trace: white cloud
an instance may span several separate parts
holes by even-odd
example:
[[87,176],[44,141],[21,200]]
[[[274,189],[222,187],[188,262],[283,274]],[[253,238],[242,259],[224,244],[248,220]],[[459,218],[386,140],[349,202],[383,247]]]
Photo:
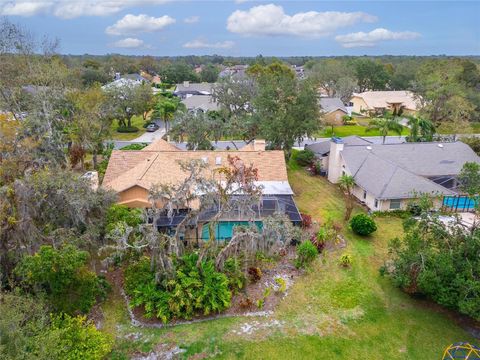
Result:
[[211,43],[201,39],[197,39],[188,42],[183,45],[184,48],[195,49],[209,48],[216,49],[229,49],[231,48],[236,44],[232,41],[227,41]]
[[135,48],[139,48],[146,47],[144,41],[140,39],[134,38],[127,38],[119,40],[112,44],[114,47],[121,48],[131,48],[131,49]]
[[334,39],[338,42],[345,48],[360,47],[371,47],[375,45],[380,41],[393,40],[408,40],[415,39],[421,36],[419,33],[409,31],[395,32],[382,28],[378,28],[367,33],[363,32],[352,33],[344,35],[337,35]]
[[377,20],[376,16],[361,12],[337,12],[333,11],[325,12],[320,12],[312,11],[290,15],[285,14],[284,9],[280,6],[273,4],[254,6],[246,11],[238,10],[232,13],[227,20],[227,28],[230,32],[248,35],[270,35],[319,36],[324,36],[330,34],[336,29],[353,25],[360,22],[373,22]]
[[9,1],[5,2],[0,2],[0,15],[21,16],[31,16],[42,13],[48,11],[51,6],[51,2],[33,1]]
[[0,15],[12,15],[28,17],[40,14],[52,14],[58,17],[68,19],[83,16],[106,16],[114,14],[127,8],[137,6],[158,5],[166,3],[171,0],[80,0],[76,1],[72,0],[40,0],[36,1],[28,0],[0,0]]
[[166,15],[157,18],[153,17],[143,14],[137,15],[127,14],[121,19],[117,21],[114,25],[107,27],[105,32],[110,35],[121,35],[136,34],[144,32],[153,32],[161,30],[167,26],[172,24],[176,22],[176,20]]
[[183,20],[184,22],[185,23],[190,24],[197,23],[200,19],[200,17],[198,16],[192,16],[188,17]]

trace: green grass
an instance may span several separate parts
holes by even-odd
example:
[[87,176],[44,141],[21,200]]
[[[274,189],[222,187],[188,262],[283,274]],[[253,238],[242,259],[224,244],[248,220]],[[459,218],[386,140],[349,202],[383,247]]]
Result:
[[[317,137],[327,137],[329,138],[333,136],[339,137],[343,137],[355,135],[362,136],[380,136],[380,131],[373,129],[367,132],[367,126],[359,125],[345,125],[343,126],[335,126],[333,132],[331,127],[326,127],[321,131],[314,135]],[[409,129],[403,126],[402,135],[409,135]],[[389,132],[389,136],[398,136],[398,134],[394,132]]]
[[133,116],[132,119],[132,125],[133,127],[137,127],[140,131],[133,133],[120,133],[116,131],[118,127],[118,123],[115,119],[112,123],[110,131],[112,136],[112,140],[129,141],[134,139],[146,132],[145,128],[143,128],[144,121],[142,116]]
[[[321,256],[305,274],[296,280],[288,295],[279,305],[273,317],[284,324],[281,328],[267,328],[251,335],[234,333],[246,323],[263,323],[273,320],[264,318],[227,318],[164,329],[145,329],[133,328],[125,319],[124,303],[121,298],[111,298],[104,307],[105,318],[115,318],[106,322],[106,330],[117,336],[116,349],[111,358],[123,359],[135,351],[148,351],[159,344],[175,344],[186,350],[184,358],[208,356],[221,359],[305,359],[309,358],[334,359],[436,359],[441,358],[444,348],[454,341],[469,341],[475,343],[473,338],[427,302],[413,299],[393,286],[388,278],[381,277],[378,270],[387,256],[387,246],[389,240],[402,234],[401,220],[394,217],[376,218],[378,229],[372,236],[365,238],[357,237],[345,226],[343,232],[348,242],[347,248],[329,252]],[[322,178],[310,176],[295,163],[289,162],[289,179],[296,195],[296,201],[301,211],[308,212],[318,221],[323,221],[329,217],[341,221],[344,213],[343,197],[337,188]],[[351,254],[354,260],[350,269],[339,267],[338,261],[343,252]],[[142,333],[139,340],[128,340],[124,338],[126,333]]]

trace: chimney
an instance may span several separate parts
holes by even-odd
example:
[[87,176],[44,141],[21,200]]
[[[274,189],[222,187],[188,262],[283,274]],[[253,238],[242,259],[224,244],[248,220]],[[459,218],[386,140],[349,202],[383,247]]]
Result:
[[266,143],[264,139],[255,139],[254,142],[254,150],[257,151],[265,151]]
[[333,137],[335,138],[331,138],[329,157],[328,162],[328,180],[333,183],[337,183],[342,174],[342,163],[340,154],[344,147],[344,143],[342,139]]
[[183,84],[184,87],[188,88],[189,86],[189,81],[184,81]]

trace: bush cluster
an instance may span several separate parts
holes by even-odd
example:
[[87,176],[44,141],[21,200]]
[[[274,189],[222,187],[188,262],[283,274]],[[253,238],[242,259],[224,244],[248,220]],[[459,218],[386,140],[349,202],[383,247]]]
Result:
[[405,235],[402,239],[393,239],[390,244],[390,253],[393,257],[391,266],[382,268],[384,273],[389,272],[397,286],[401,287],[406,292],[412,294],[422,294],[441,305],[458,311],[480,321],[480,263],[480,231],[468,232],[460,226],[454,227],[445,225],[434,216],[428,215],[417,221],[412,221],[404,223]]
[[297,258],[295,262],[295,264],[297,268],[301,268],[305,267],[311,263],[317,257],[318,253],[317,248],[313,245],[311,241],[308,240],[301,243],[301,244],[297,246]]
[[71,314],[79,312],[87,313],[99,298],[105,297],[108,286],[105,280],[99,277],[87,268],[88,252],[79,250],[70,244],[57,250],[50,246],[42,246],[35,255],[24,257],[15,270],[16,275],[21,279],[22,286],[29,292],[37,294],[44,294],[50,303],[56,311]]
[[296,156],[296,160],[299,165],[303,166],[307,166],[312,164],[315,158],[315,154],[311,150],[307,149],[305,150],[299,151],[297,155]]
[[130,266],[125,273],[125,291],[132,299],[131,304],[136,307],[144,306],[146,318],[156,317],[165,323],[175,318],[189,319],[198,314],[206,315],[220,312],[228,308],[231,303],[230,281],[225,274],[216,271],[212,260],[202,261],[197,268],[198,254],[191,253],[176,260],[174,277],[160,284],[156,283],[154,274],[149,270],[149,259],[141,259],[139,263]]
[[143,221],[142,214],[142,210],[137,208],[130,208],[124,205],[113,204],[107,211],[106,218],[106,233],[110,232],[119,222],[125,222],[129,226],[134,227],[141,224]]
[[125,127],[122,126],[117,128],[116,131],[120,133],[135,133],[139,131],[138,127],[132,126],[133,127],[129,127],[125,126]]
[[377,230],[377,226],[374,220],[369,216],[365,214],[358,214],[354,216],[353,216],[351,220],[350,219],[350,224],[352,231],[359,235],[364,236],[365,236],[369,235]]

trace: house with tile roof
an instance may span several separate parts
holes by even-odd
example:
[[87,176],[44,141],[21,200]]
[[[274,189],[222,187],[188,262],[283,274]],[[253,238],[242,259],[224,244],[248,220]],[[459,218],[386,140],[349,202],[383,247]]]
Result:
[[[370,144],[359,141],[351,141],[347,142],[339,138],[333,138],[330,142],[330,146],[328,158],[328,180],[333,183],[337,183],[342,175],[350,175],[354,177],[356,185],[353,194],[372,211],[383,211],[399,209],[405,209],[410,201],[420,194],[427,194],[436,199],[454,197],[459,194],[457,178],[465,162],[476,162],[480,164],[480,159],[469,146],[460,141],[447,143],[433,142],[428,143]],[[440,207],[442,203],[437,201],[436,206]]]
[[354,93],[351,99],[352,111],[359,114],[365,114],[370,115],[382,113],[386,111],[393,111],[391,112],[402,110],[404,114],[414,115],[420,108],[420,101],[411,91],[367,91],[360,93]]
[[[118,195],[118,203],[131,207],[140,208],[147,208],[151,206],[149,199],[149,191],[154,185],[165,184],[181,184],[189,175],[181,167],[181,162],[192,160],[202,160],[206,165],[203,176],[219,181],[217,169],[228,166],[228,157],[238,157],[246,166],[251,165],[258,170],[258,178],[256,182],[262,189],[262,197],[255,211],[255,219],[245,218],[245,214],[229,214],[227,218],[222,219],[217,227],[227,229],[222,233],[224,238],[231,236],[232,224],[241,224],[254,221],[260,226],[264,218],[276,212],[285,213],[293,223],[301,223],[301,217],[293,199],[293,192],[288,181],[285,159],[283,151],[265,151],[265,141],[259,140],[250,144],[244,149],[236,151],[184,151],[160,138],[140,151],[130,151],[114,150],[111,155],[107,169],[103,180],[102,187],[115,191]],[[171,228],[179,223],[189,209],[182,209],[173,218],[161,217],[158,228]],[[201,214],[200,219],[202,226],[207,223],[212,214]]]

